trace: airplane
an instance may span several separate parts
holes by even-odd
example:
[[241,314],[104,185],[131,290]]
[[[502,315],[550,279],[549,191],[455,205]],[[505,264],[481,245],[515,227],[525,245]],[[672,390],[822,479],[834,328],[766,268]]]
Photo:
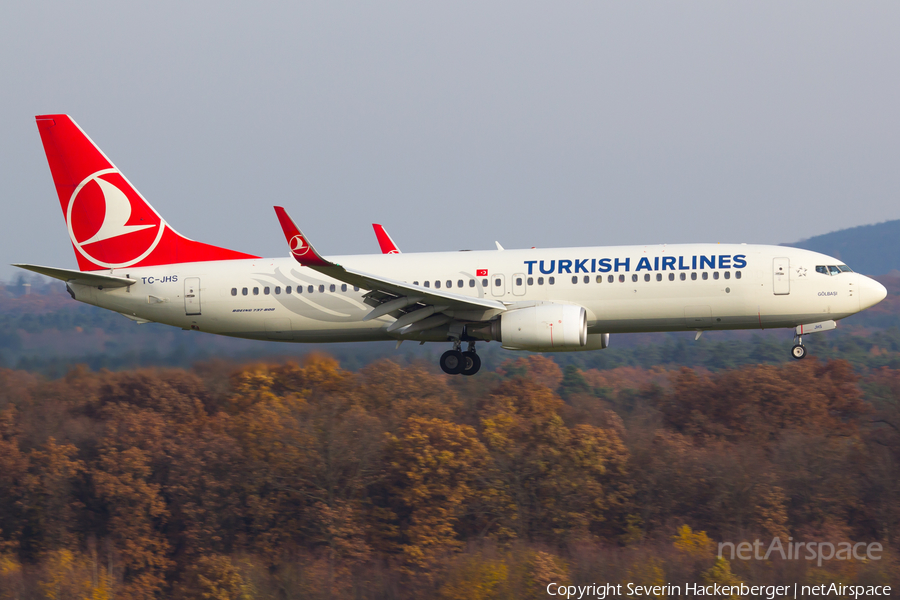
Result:
[[611,333],[694,331],[697,339],[705,331],[748,329],[794,328],[793,358],[801,359],[807,354],[802,335],[834,329],[839,320],[871,307],[887,297],[884,285],[855,272],[836,258],[805,250],[778,246],[735,244],[642,245],[336,256],[322,257],[282,207],[274,207],[290,251],[285,257],[267,258],[205,244],[182,236],[158,213],[68,115],[37,115],[36,120],[79,270],[24,264],[14,265],[64,281],[73,299],[117,312],[139,323],[156,322],[191,330],[242,338],[288,342],[356,342],[386,340],[451,343],[439,365],[448,374],[474,375],[482,365],[474,344],[495,341],[507,349],[540,352],[585,351],[608,348]]

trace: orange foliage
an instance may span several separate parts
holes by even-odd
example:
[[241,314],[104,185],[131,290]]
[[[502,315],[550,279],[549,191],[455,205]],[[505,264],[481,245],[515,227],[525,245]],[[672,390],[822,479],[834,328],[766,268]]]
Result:
[[[541,597],[547,584],[623,578],[654,584],[680,573],[709,582],[830,578],[873,581],[897,576],[895,532],[900,525],[900,370],[884,369],[860,376],[844,362],[800,362],[711,373],[623,367],[607,371],[567,369],[565,379],[554,359],[534,354],[505,362],[496,374],[485,374],[489,389],[383,359],[353,373],[325,355],[311,355],[299,363],[236,365],[206,363],[195,372],[166,368],[92,373],[80,367],[54,382],[7,369],[0,374],[0,597],[72,597],[161,598]],[[800,539],[880,541],[886,547],[884,562],[791,572],[775,563],[762,566],[715,560],[711,549],[716,541],[791,536]]]

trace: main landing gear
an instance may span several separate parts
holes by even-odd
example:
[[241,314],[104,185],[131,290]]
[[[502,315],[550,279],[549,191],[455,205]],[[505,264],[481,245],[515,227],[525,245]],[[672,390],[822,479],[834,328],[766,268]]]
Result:
[[440,365],[442,370],[448,374],[462,374],[467,376],[471,376],[478,372],[481,366],[481,362],[480,358],[475,351],[475,341],[468,342],[468,346],[465,352],[460,351],[461,342],[458,340],[454,342],[454,348],[446,352],[440,357]]
[[796,344],[792,347],[791,351],[791,355],[796,359],[803,359],[807,355],[807,351],[805,347],[802,342],[802,336],[795,336]]

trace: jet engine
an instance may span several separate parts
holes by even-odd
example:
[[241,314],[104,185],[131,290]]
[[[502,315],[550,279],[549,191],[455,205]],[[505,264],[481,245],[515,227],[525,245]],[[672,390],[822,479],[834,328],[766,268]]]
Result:
[[501,314],[499,318],[491,323],[491,337],[500,342],[505,349],[537,351],[568,351],[584,349],[588,341],[586,311],[582,306],[549,303],[525,308],[511,310]]

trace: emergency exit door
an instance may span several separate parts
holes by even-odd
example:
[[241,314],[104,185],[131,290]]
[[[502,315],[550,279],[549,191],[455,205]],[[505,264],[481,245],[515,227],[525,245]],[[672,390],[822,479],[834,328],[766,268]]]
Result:
[[185,292],[184,294],[185,308],[186,315],[201,315],[200,279],[195,277],[185,279]]
[[790,293],[790,263],[789,258],[783,257],[778,258],[774,258],[773,264],[774,280],[774,295],[786,295]]
[[519,296],[523,296],[526,291],[526,278],[524,274],[514,274],[512,277],[513,286],[512,287],[513,294]]
[[504,296],[506,292],[505,283],[505,276],[501,274],[496,274],[491,276],[491,287],[492,295],[496,297]]

